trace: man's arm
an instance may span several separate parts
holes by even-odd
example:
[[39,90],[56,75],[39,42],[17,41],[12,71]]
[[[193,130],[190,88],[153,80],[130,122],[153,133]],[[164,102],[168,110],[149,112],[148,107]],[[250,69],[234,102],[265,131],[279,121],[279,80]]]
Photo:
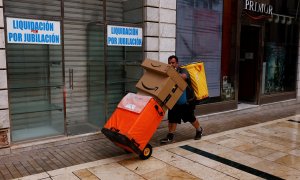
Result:
[[180,74],[181,76],[185,81],[189,79],[190,78],[189,75],[188,71],[186,69],[182,68]]

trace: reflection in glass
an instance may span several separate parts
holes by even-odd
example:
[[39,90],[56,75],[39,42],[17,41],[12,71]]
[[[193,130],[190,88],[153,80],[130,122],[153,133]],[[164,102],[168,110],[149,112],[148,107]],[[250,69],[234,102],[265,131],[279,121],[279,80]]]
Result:
[[219,0],[177,0],[177,12],[176,35],[176,54],[179,58],[180,64],[186,64],[197,61],[201,61],[204,62],[208,86],[209,96],[211,98],[221,98],[221,79],[220,81],[221,73],[221,60],[222,38],[223,9],[223,2]]

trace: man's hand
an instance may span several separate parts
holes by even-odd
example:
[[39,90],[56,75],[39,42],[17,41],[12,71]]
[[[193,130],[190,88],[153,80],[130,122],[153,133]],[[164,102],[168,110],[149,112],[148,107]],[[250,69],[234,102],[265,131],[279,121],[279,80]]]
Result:
[[180,74],[183,79],[186,80],[187,79],[187,75],[184,73],[182,73]]

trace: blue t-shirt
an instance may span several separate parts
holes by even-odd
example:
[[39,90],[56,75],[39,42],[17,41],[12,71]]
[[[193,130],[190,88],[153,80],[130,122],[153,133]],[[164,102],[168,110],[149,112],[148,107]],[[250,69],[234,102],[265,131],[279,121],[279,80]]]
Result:
[[[188,85],[187,87],[181,96],[178,101],[181,101],[176,103],[177,104],[186,104],[187,102],[191,102],[191,101],[195,100],[195,96],[193,88],[191,86],[191,81],[190,76],[187,70],[183,68],[179,68],[181,67],[177,68],[177,72],[181,74],[185,73],[187,77],[186,81]],[[184,102],[185,100],[185,103]]]
[[186,91],[185,89],[182,94],[176,103],[176,104],[183,105],[183,104],[187,104],[187,100]]

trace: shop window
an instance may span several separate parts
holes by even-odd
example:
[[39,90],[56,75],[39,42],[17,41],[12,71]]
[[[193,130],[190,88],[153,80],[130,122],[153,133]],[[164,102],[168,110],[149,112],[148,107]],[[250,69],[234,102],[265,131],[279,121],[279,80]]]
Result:
[[296,22],[293,13],[295,12],[296,2],[291,2],[282,4],[278,3],[273,5],[274,9],[273,16],[266,21],[264,55],[262,85],[262,94],[270,94],[286,92],[295,91],[296,87],[296,79],[298,51],[298,41],[299,37],[298,32],[298,26]]
[[[209,94],[209,102],[217,101],[221,100],[221,71],[222,35],[223,13],[223,1],[219,0],[177,0],[177,15],[176,54],[179,58],[180,64],[186,64],[197,61],[201,61],[204,62]],[[231,79],[229,74],[227,80]],[[232,85],[227,85],[231,87]]]
[[[66,117],[67,125],[67,134],[72,135],[93,132],[100,130],[120,100],[128,91],[132,91],[132,85],[136,83],[140,76],[141,69],[139,65],[142,60],[142,47],[107,46],[105,43],[105,34],[106,28],[105,24],[123,26],[126,21],[126,26],[139,26],[136,17],[142,17],[142,5],[141,1],[131,0],[126,1],[108,0],[105,2],[97,0],[91,0],[82,2],[69,0],[64,6],[65,10],[64,31],[65,29],[65,65],[67,92],[67,113]],[[137,69],[130,69],[131,63]],[[136,72],[132,78],[128,76],[134,72]],[[133,12],[140,13],[139,15],[131,13]]]
[[[26,36],[26,29],[32,28],[26,22],[34,23],[37,20],[45,20],[52,21],[56,18],[56,29],[61,29],[59,20],[61,15],[61,0],[46,1],[30,0],[26,1],[18,0],[13,1],[3,1],[5,11],[4,13],[6,17],[13,16],[11,17],[25,18],[25,20],[18,19],[20,24],[13,24],[19,35],[19,41],[25,40],[24,42],[14,43],[9,43],[6,45],[8,74],[8,85],[10,109],[12,142],[15,142],[64,134],[64,120],[63,87],[63,77],[62,48],[61,43],[55,45],[42,43],[38,44],[33,42],[39,35],[39,30],[31,30],[33,36]],[[24,29],[24,35],[20,34]],[[46,26],[39,26],[42,28]],[[39,19],[38,17],[44,17]],[[31,42],[31,44],[25,42]]]
[[[140,65],[143,60],[143,47],[116,46],[107,46],[106,70],[107,72],[107,94],[108,98],[107,101],[107,116],[108,118],[115,109],[117,105],[124,95],[128,92],[136,92],[135,84],[136,84],[143,73],[142,69]],[[106,21],[111,25],[121,25],[124,23],[125,26],[133,26],[141,27],[143,22],[143,1],[137,0],[127,0],[123,1],[111,0],[107,0],[106,14],[107,14]]]
[[61,46],[39,45],[18,45],[8,44],[7,49],[8,80],[10,107],[12,130],[12,140],[15,141],[28,140],[33,138],[37,138],[64,134],[63,98],[62,96],[63,92],[62,67],[61,50]]
[[62,4],[60,0],[45,1],[33,0],[16,0],[12,1],[4,0],[5,17],[15,17],[31,19],[59,21],[61,25],[61,45],[51,45],[7,44],[8,78],[12,136],[12,141],[20,141],[65,134],[72,135],[99,131],[126,92],[134,92],[136,83],[143,73],[140,64],[143,59],[143,47],[129,47],[117,46],[111,47],[105,45],[105,36],[106,25],[135,26],[142,27],[143,15],[143,1],[137,0],[127,0],[123,1],[113,0],[88,0],[84,1],[72,0],[64,0]]
[[95,0],[80,1],[68,0],[64,0],[64,52],[66,99],[66,134],[72,135],[88,133],[98,131],[100,127],[99,122],[104,119],[105,110],[103,104],[105,104],[104,97],[105,97],[104,84],[105,73],[104,66],[104,15],[104,10],[103,1]]

